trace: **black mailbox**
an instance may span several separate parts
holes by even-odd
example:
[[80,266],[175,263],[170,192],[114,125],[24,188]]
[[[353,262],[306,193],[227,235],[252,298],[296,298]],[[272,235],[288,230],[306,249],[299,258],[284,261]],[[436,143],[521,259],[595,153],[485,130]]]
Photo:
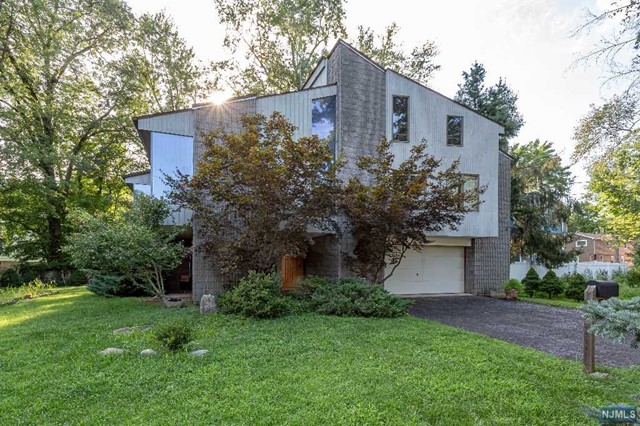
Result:
[[596,286],[596,298],[601,299],[608,299],[612,297],[619,297],[619,286],[616,282],[610,281],[598,281],[592,280],[587,283],[587,286],[592,285]]

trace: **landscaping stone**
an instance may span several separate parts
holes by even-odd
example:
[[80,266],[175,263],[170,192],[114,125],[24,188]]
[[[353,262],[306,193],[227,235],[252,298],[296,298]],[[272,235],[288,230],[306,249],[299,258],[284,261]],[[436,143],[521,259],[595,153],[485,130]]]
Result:
[[189,355],[194,356],[203,356],[208,353],[208,350],[196,350],[191,352],[190,351]]
[[99,353],[99,354],[104,356],[111,355],[118,355],[124,353],[124,350],[119,348],[107,348],[100,352]]
[[153,349],[146,349],[142,351],[141,351],[140,355],[145,356],[153,356],[157,354]]
[[596,372],[588,374],[592,377],[601,379],[606,378],[609,376],[609,373],[599,372]]
[[200,303],[200,313],[203,315],[214,313],[217,309],[216,301],[215,296],[210,294],[207,294],[202,296]]

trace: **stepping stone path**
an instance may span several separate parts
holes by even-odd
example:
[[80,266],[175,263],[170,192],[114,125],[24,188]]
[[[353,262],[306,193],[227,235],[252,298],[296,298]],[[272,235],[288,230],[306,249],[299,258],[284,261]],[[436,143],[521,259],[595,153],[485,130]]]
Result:
[[124,350],[119,348],[107,348],[100,352],[99,353],[99,354],[104,356],[111,355],[116,355],[123,354],[124,352]]
[[152,356],[156,355],[156,351],[155,351],[152,349],[144,349],[146,350],[141,351],[140,355],[145,356]]
[[208,350],[196,350],[191,352],[190,351],[189,355],[194,356],[203,356],[208,353]]

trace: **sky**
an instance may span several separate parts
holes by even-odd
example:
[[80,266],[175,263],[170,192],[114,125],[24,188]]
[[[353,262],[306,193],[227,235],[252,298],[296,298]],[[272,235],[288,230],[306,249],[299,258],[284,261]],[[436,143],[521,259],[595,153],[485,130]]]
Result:
[[[453,97],[462,78],[461,74],[476,60],[483,64],[487,72],[486,83],[493,84],[502,76],[519,95],[518,106],[526,122],[519,134],[512,142],[524,143],[537,138],[551,141],[566,165],[570,165],[570,157],[574,143],[572,139],[573,130],[579,121],[589,110],[590,104],[599,104],[617,88],[604,85],[605,71],[597,63],[586,66],[574,66],[575,60],[612,28],[603,27],[590,34],[572,36],[573,31],[586,19],[588,10],[596,12],[610,5],[610,0],[495,0],[419,1],[397,0],[390,2],[377,2],[370,0],[346,0],[348,34],[355,34],[358,25],[368,26],[380,33],[393,21],[400,26],[399,39],[407,50],[427,40],[433,40],[441,51],[436,61],[442,67],[427,85],[447,96]],[[200,59],[207,61],[227,58],[222,46],[225,29],[219,24],[213,2],[208,0],[127,0],[135,13],[166,11],[174,20],[180,33],[195,50]],[[581,195],[587,180],[583,165],[571,165],[577,181],[573,189],[574,195]]]

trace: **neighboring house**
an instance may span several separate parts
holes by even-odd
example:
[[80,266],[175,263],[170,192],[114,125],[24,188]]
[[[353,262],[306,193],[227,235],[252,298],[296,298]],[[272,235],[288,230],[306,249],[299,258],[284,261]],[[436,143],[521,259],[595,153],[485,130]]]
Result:
[[580,252],[577,262],[589,262],[626,263],[628,267],[633,267],[633,245],[629,243],[618,245],[614,244],[610,235],[576,232],[572,241],[565,246],[565,251],[576,250]]
[[1,273],[6,270],[16,266],[20,263],[19,262],[18,260],[13,258],[1,255],[0,256],[0,273]]
[[[407,157],[411,147],[423,139],[427,139],[429,152],[442,160],[445,166],[457,159],[462,173],[467,176],[465,189],[485,188],[478,210],[466,215],[458,230],[444,230],[432,236],[434,241],[420,252],[410,252],[384,285],[390,292],[398,294],[469,293],[485,295],[500,288],[509,279],[510,207],[510,157],[499,150],[499,136],[505,131],[501,125],[458,103],[394,71],[383,68],[343,41],[338,41],[328,56],[320,61],[300,91],[267,96],[247,96],[230,99],[221,105],[199,104],[190,109],[140,117],[134,120],[151,164],[149,171],[127,177],[126,182],[136,191],[161,197],[166,189],[161,176],[177,169],[190,175],[202,153],[202,133],[223,126],[231,131],[240,130],[239,119],[244,114],[270,114],[278,110],[297,126],[296,137],[317,134],[322,137],[333,135],[332,149],[342,153],[347,162],[343,178],[356,173],[355,160],[364,155],[371,155],[382,138],[393,140],[393,150],[399,163]],[[328,233],[309,232],[314,242],[304,259],[284,257],[281,267],[286,279],[313,275],[337,277],[354,275],[344,255],[354,248],[353,238],[348,235],[339,236]],[[212,262],[199,251],[198,219],[193,217],[193,239],[192,272],[193,296],[196,301],[204,294],[218,294],[231,278],[223,276]],[[168,222],[180,224],[190,223],[191,212],[176,212]]]

